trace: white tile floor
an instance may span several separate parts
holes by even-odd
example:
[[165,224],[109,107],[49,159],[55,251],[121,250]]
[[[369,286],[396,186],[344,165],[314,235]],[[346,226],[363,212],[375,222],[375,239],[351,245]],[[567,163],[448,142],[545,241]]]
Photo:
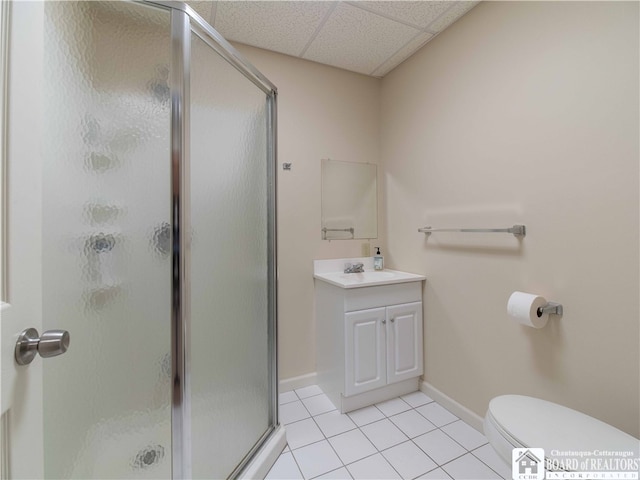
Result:
[[280,421],[285,427],[288,444],[267,476],[267,480],[304,479],[423,479],[450,480],[511,479],[511,472],[493,450],[484,436],[423,393],[417,392],[345,414],[340,414],[316,385],[280,394]]

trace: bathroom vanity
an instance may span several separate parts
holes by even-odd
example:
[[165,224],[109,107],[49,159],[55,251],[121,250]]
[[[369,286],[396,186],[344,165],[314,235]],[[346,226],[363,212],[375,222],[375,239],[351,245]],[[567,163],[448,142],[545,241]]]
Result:
[[[339,410],[343,413],[418,390],[420,376],[423,372],[422,283],[425,276],[391,270],[374,271],[371,257],[355,259],[326,260],[314,262],[316,314],[317,362],[318,384]],[[364,262],[364,273],[342,273],[345,262]]]

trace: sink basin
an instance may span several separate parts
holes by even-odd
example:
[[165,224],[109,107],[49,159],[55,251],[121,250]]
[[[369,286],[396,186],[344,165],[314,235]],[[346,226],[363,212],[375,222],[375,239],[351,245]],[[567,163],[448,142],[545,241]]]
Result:
[[392,270],[387,270],[379,271],[372,270],[361,273],[352,273],[346,274],[342,272],[336,272],[318,273],[314,274],[314,278],[342,288],[356,288],[368,286],[385,285],[398,283],[402,283],[425,280],[425,276],[410,273]]

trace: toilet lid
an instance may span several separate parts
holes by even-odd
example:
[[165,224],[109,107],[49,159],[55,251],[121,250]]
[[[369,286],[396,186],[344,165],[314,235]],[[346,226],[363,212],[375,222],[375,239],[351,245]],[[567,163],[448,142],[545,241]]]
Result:
[[557,404],[531,397],[516,395],[504,395],[492,399],[489,406],[489,411],[498,427],[510,436],[521,446],[531,448],[543,448],[546,455],[552,455],[554,450],[563,452],[626,451],[634,452],[633,459],[640,455],[640,441],[616,428],[587,415]]

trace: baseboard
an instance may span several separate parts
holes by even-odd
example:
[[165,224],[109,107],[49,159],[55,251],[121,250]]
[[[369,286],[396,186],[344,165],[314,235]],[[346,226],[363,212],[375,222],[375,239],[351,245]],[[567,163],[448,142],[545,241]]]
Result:
[[296,389],[313,385],[317,384],[317,375],[316,371],[311,373],[295,377],[284,379],[279,381],[279,393],[291,391]]
[[423,381],[420,386],[420,390],[451,412],[484,435],[483,426],[484,419],[456,401],[425,381]]

